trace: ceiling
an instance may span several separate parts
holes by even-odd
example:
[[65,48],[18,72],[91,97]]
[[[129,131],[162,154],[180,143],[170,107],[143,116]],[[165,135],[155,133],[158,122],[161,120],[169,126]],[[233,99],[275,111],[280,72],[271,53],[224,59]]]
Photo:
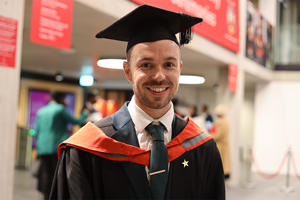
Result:
[[[75,1],[74,2],[72,37],[72,49],[68,51],[58,49],[30,42],[30,31],[32,0],[26,0],[25,9],[25,16],[23,38],[22,61],[21,66],[23,70],[44,74],[53,75],[58,72],[63,73],[66,77],[79,78],[83,66],[89,65],[94,66],[94,74],[97,81],[96,86],[107,88],[111,87],[126,88],[130,87],[126,80],[122,70],[112,70],[96,67],[95,62],[97,58],[125,58],[125,53],[126,43],[104,39],[97,39],[93,36],[100,30],[106,27],[117,19]],[[212,87],[217,80],[219,67],[223,67],[226,65],[204,55],[184,47],[182,48],[183,70],[182,74],[194,74],[203,75],[207,81],[200,87]]]

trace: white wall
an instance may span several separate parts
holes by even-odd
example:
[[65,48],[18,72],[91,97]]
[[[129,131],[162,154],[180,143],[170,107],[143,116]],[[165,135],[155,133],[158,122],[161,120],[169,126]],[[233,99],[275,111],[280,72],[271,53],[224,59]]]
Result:
[[259,10],[266,19],[274,26],[276,25],[276,20],[277,0],[259,0]]
[[[289,146],[291,147],[296,160],[296,164],[298,167],[298,171],[300,171],[300,128],[299,124],[300,104],[300,82],[285,82],[275,81],[268,84],[258,85],[256,90],[255,107],[255,124],[254,128],[255,132],[254,143],[254,154],[261,169],[265,172],[272,173],[277,170],[284,155],[287,151]],[[280,172],[284,174],[286,171],[285,166]]]
[[239,161],[240,153],[240,138],[239,140],[240,135],[241,125],[242,111],[244,91],[244,82],[245,78],[243,69],[239,66],[237,78],[237,88],[236,92],[229,91],[228,86],[228,70],[225,68],[220,70],[218,80],[217,97],[216,104],[221,104],[225,105],[228,109],[228,117],[230,124],[230,133],[229,138],[231,157],[231,175],[230,184],[234,185],[238,185],[241,181],[240,172],[240,159]]
[[254,104],[255,90],[251,88],[249,89],[245,89],[244,95],[244,99],[242,113],[242,117],[241,124],[242,122],[241,128],[240,145],[246,149],[252,147],[253,143],[253,137],[254,127],[253,129],[254,123]]
[[245,88],[244,95],[244,100],[242,108],[241,127],[239,145],[239,151],[240,158],[239,156],[241,166],[240,169],[241,170],[240,177],[240,183],[244,185],[250,184],[248,183],[251,182],[251,150],[253,145],[254,129],[254,107],[255,89],[251,87],[249,88]]
[[7,1],[0,1],[0,15],[5,17],[14,19],[18,20],[18,25],[16,57],[16,68],[11,68],[0,66],[0,124],[1,130],[0,135],[1,139],[0,152],[0,195],[1,195],[0,199],[8,200],[12,199],[13,189],[14,157],[15,159],[15,146],[17,114],[17,108],[18,94],[20,74],[20,66],[22,42],[23,24],[23,16],[24,0],[11,0]]

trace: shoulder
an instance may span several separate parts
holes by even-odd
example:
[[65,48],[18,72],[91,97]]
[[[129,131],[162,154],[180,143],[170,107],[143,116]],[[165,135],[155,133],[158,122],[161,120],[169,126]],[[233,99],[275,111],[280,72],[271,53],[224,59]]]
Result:
[[218,157],[219,156],[219,152],[215,141],[214,139],[210,139],[199,146],[190,151],[192,152],[196,152],[202,154],[202,153],[205,154],[212,156],[213,156],[213,155]]
[[96,122],[95,125],[103,131],[107,136],[111,137],[116,131],[116,130],[113,125],[113,123],[112,116],[108,116]]
[[62,112],[67,111],[67,109],[64,105],[56,103],[51,103],[51,104],[47,106],[47,110],[51,110],[55,112]]
[[100,128],[111,126],[112,126],[112,116],[108,116],[106,117],[102,119],[101,119],[95,123],[96,126]]
[[46,108],[47,107],[44,107],[40,108],[37,112],[37,116],[39,116],[43,113]]
[[173,127],[176,133],[176,135],[180,133],[186,126],[187,125],[187,121],[176,114],[175,115],[173,123]]

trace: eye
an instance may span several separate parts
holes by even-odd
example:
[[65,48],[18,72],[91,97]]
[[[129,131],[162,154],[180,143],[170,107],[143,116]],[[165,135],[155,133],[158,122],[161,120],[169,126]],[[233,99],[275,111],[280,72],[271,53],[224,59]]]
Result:
[[143,68],[150,68],[151,66],[151,64],[149,63],[142,63],[141,66]]
[[175,64],[171,62],[166,62],[165,65],[167,67],[175,67]]

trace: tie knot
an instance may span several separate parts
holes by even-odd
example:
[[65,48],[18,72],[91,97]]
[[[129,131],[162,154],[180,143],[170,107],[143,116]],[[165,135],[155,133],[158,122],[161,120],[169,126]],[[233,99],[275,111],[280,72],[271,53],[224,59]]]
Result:
[[164,127],[161,123],[157,124],[152,122],[152,123],[149,124],[145,129],[151,134],[153,141],[164,141]]

